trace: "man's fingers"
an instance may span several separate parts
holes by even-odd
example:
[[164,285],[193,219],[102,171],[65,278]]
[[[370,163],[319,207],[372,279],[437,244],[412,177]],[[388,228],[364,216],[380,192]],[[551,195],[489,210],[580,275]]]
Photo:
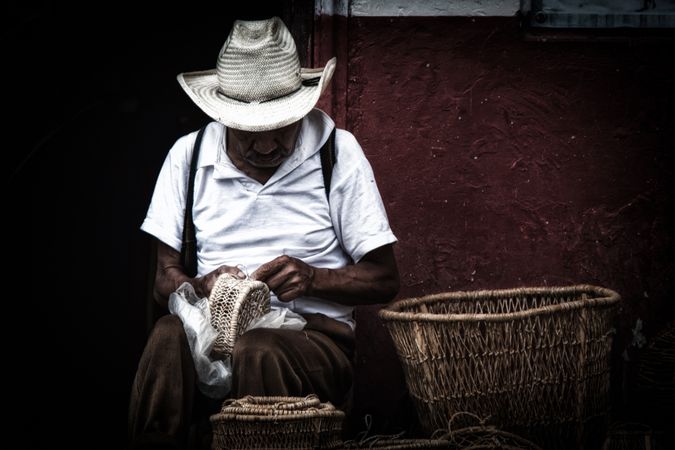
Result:
[[276,293],[277,297],[280,301],[285,302],[291,301],[295,299],[300,296],[300,290],[294,287],[287,290],[285,290],[279,293]]
[[300,260],[284,255],[260,266],[252,277],[257,280],[265,282],[278,299],[285,302],[293,300],[307,293],[313,274],[313,269]]
[[285,256],[280,256],[266,263],[261,265],[253,274],[251,278],[260,281],[267,282],[270,277],[275,274],[279,271],[288,263],[289,257]]
[[224,265],[225,266],[220,266],[217,270],[218,275],[220,275],[224,273],[227,273],[232,275],[238,278],[242,279],[246,278],[246,276],[242,270],[237,267],[228,266]]
[[276,293],[279,291],[283,291],[287,286],[292,284],[293,280],[288,272],[284,270],[280,270],[269,277],[265,282],[271,291]]

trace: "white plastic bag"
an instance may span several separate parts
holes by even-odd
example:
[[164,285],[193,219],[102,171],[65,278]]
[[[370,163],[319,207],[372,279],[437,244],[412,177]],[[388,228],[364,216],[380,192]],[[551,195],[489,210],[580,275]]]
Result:
[[[211,324],[207,298],[199,298],[190,284],[185,281],[175,292],[170,295],[168,307],[171,313],[179,317],[185,330],[198,377],[198,386],[201,392],[209,397],[218,399],[226,397],[231,389],[232,370],[230,357],[223,360],[212,360],[209,356],[217,335],[217,331]],[[286,308],[278,308],[274,307],[271,311],[250,324],[247,330],[255,328],[270,328],[302,330],[306,324],[306,320],[298,314]]]
[[211,325],[207,298],[198,298],[191,284],[185,282],[175,292],[170,295],[168,307],[171,313],[178,316],[182,322],[185,330],[198,377],[198,386],[201,392],[212,398],[224,398],[231,389],[231,362],[227,360],[212,360],[209,356],[218,332]]
[[269,328],[301,330],[305,327],[306,321],[303,317],[287,308],[272,307],[271,311],[253,322],[247,327],[247,331],[256,328]]

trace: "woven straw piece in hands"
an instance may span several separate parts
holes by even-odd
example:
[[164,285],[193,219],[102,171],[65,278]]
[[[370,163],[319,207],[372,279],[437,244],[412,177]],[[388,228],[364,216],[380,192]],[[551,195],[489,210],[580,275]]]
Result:
[[613,290],[587,285],[563,287],[539,287],[489,291],[451,292],[397,301],[379,312],[390,333],[404,370],[406,382],[422,425],[429,433],[447,426],[447,422],[456,412],[468,412],[491,419],[501,429],[517,432],[545,448],[579,448],[583,440],[582,434],[592,428],[591,419],[605,422],[609,405],[609,359],[612,340],[614,310],[621,297]]
[[226,273],[219,276],[211,292],[209,299],[209,306],[211,317],[211,323],[218,333],[213,349],[213,353],[220,357],[227,357],[231,355],[236,339],[245,332],[247,328],[252,322],[270,311],[270,298],[269,289],[265,283],[249,279],[240,279]]
[[330,403],[321,403],[316,394],[305,397],[261,397],[249,396],[239,399],[226,400],[219,413],[211,416],[210,420],[213,427],[213,449],[329,449],[342,448],[341,431],[345,414]]

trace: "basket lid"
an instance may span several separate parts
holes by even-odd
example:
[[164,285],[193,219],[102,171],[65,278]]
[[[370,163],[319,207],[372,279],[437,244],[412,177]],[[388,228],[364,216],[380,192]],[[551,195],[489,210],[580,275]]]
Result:
[[299,418],[306,417],[329,416],[344,416],[343,412],[335,408],[330,402],[322,403],[316,395],[312,394],[305,397],[258,396],[247,396],[242,398],[225,400],[221,408],[220,415],[229,416],[236,416],[240,417],[244,416],[271,417],[277,418],[281,416]]

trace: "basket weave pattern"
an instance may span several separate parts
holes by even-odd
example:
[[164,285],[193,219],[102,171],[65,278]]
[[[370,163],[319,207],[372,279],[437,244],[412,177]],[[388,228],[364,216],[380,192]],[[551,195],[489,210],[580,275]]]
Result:
[[468,412],[492,419],[500,427],[526,431],[532,438],[549,443],[567,437],[577,444],[585,422],[595,417],[602,417],[607,413],[609,390],[609,354],[612,337],[613,306],[619,302],[619,295],[612,290],[586,285],[557,288],[525,288],[505,290],[446,293],[398,301],[379,312],[391,334],[404,370],[406,381],[422,425],[429,432],[446,427],[449,418],[459,412]]
[[220,413],[211,416],[210,420],[213,426],[213,449],[220,449],[327,449],[342,448],[341,431],[345,414],[330,403],[321,403],[315,394],[305,397],[259,397],[249,396],[236,400],[229,400],[224,403]]
[[369,449],[392,450],[434,449],[432,448],[454,449],[447,440],[429,439],[403,439],[382,437],[384,438],[369,440],[363,443],[349,443],[345,444],[344,449]]
[[675,406],[675,322],[671,322],[655,336],[644,350],[640,359],[639,369],[637,375],[637,386],[639,394],[645,399],[652,408],[659,407],[664,411]]
[[217,330],[218,334],[213,347],[213,353],[220,357],[228,357],[232,352],[236,339],[245,332],[247,328],[252,322],[270,311],[270,298],[269,289],[265,283],[249,279],[240,279],[226,273],[218,277],[209,297],[209,305],[212,326]]

